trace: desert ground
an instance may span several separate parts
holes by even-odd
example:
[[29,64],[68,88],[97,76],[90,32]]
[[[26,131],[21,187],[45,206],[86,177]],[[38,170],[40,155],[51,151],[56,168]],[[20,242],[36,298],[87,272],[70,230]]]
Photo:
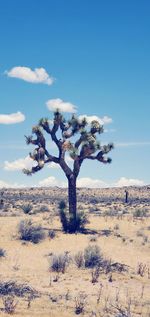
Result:
[[[150,186],[127,188],[129,195],[128,203],[125,202],[125,188],[89,189],[77,189],[78,203],[78,211],[85,211],[89,221],[84,232],[73,234],[63,233],[59,217],[58,205],[61,200],[67,201],[67,189],[53,188],[5,189],[0,190],[0,317],[10,314],[14,316],[70,317],[78,315],[89,317],[150,317]],[[34,225],[39,225],[45,234],[38,243],[21,239],[19,232],[19,225],[22,220],[29,221]],[[89,267],[85,265],[85,250],[90,247],[94,251],[97,247],[100,252],[101,262],[99,266]],[[66,260],[62,270],[51,265],[58,256]]]

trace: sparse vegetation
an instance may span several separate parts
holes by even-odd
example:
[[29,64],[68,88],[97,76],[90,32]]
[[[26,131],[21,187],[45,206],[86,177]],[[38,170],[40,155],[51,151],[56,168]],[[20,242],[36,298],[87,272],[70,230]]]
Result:
[[148,210],[146,209],[139,209],[139,208],[135,210],[133,214],[134,217],[136,218],[140,218],[147,217],[148,214]]
[[85,303],[86,305],[85,300],[87,296],[85,294],[81,293],[75,298],[75,314],[80,315],[78,314],[84,313],[85,305]]
[[66,269],[69,264],[69,258],[67,253],[63,253],[65,254],[52,255],[50,262],[50,271],[56,272],[59,273],[65,273]]
[[15,312],[17,304],[17,302],[14,295],[8,295],[10,296],[2,297],[2,299],[4,307],[4,312],[8,314],[13,314]]
[[77,267],[80,268],[84,267],[85,262],[84,257],[84,253],[81,251],[80,251],[74,256],[74,260]]
[[85,267],[88,268],[93,268],[97,266],[100,266],[102,262],[102,255],[100,249],[97,245],[89,245],[86,249],[85,247],[84,253]]
[[[148,317],[149,290],[150,273],[149,264],[150,230],[150,217],[137,218],[132,216],[136,209],[150,210],[148,202],[144,203],[144,197],[142,204],[136,197],[142,193],[135,189],[130,189],[130,204],[125,206],[123,199],[124,189],[78,189],[80,210],[85,210],[85,214],[89,217],[90,222],[86,229],[82,229],[84,234],[74,234],[70,235],[62,233],[58,212],[58,205],[62,200],[67,201],[67,189],[53,188],[35,188],[31,191],[26,189],[20,190],[23,195],[19,195],[17,189],[6,189],[3,197],[8,212],[4,212],[4,208],[0,210],[1,232],[1,251],[7,251],[5,259],[1,258],[0,299],[1,303],[0,314],[7,314],[5,307],[18,303],[12,315],[21,315],[25,314],[35,316],[38,310],[40,315],[47,316],[51,310],[53,314],[71,317],[73,313],[90,317],[125,317]],[[17,241],[18,224],[21,219],[28,220],[31,226],[40,226],[45,234],[45,241],[36,245],[29,243],[25,240]],[[96,197],[100,203],[100,213],[90,214],[90,197]],[[22,213],[20,209],[27,202],[33,206],[29,216]],[[22,280],[28,281],[40,291],[36,293],[26,285],[21,284]],[[105,216],[105,211],[112,209],[116,212],[116,216]],[[41,206],[49,206],[49,212],[43,214]],[[68,216],[68,205],[62,203],[62,207]],[[16,277],[16,281],[8,281],[4,283],[6,276],[10,278]],[[8,301],[4,304],[3,299],[13,299]],[[125,207],[128,213],[123,214]],[[12,218],[15,210],[16,216]],[[35,298],[35,304],[31,304]],[[94,248],[88,250],[89,246]]]
[[41,226],[39,225],[33,225],[32,221],[30,220],[22,220],[19,225],[19,236],[21,240],[28,241],[35,243],[35,244],[39,242],[45,238],[45,235],[43,230]]
[[91,272],[91,278],[92,276],[91,281],[93,284],[94,284],[98,282],[98,280],[100,273],[100,268],[101,267],[97,266],[93,268]]
[[50,239],[54,239],[56,236],[56,234],[54,230],[50,229],[48,232],[48,236]]
[[28,203],[29,204],[25,204],[21,206],[22,209],[25,214],[29,214],[32,209],[32,205]]
[[65,202],[61,201],[59,205],[59,211],[60,219],[62,226],[64,232],[66,233],[70,233],[81,232],[83,231],[85,226],[88,222],[88,220],[86,214],[82,212],[78,212],[77,216],[75,221],[73,217],[72,218],[72,214],[70,214],[65,210],[66,206]]
[[0,248],[0,258],[3,257],[5,257],[6,253],[6,251],[4,249]]
[[141,276],[142,278],[144,276],[147,270],[147,265],[141,262],[142,263],[138,263],[137,272],[137,274]]
[[31,295],[35,297],[38,296],[38,292],[34,289],[29,286],[30,285],[24,284],[20,284],[14,281],[10,281],[12,280],[4,282],[0,281],[0,297],[3,296],[7,296],[12,295],[18,297],[29,297],[27,296]]

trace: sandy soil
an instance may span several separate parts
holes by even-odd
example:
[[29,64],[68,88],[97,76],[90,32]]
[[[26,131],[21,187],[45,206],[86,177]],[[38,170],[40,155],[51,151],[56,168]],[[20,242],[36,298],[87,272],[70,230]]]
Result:
[[[26,284],[38,291],[38,297],[30,302],[26,296],[22,298],[16,296],[13,301],[17,304],[13,316],[68,317],[77,315],[75,311],[77,303],[84,308],[82,314],[88,317],[135,317],[139,316],[150,317],[150,186],[139,188],[128,188],[129,194],[129,203],[124,203],[124,189],[78,189],[78,209],[83,210],[87,213],[89,220],[86,233],[70,234],[63,233],[58,215],[58,204],[61,199],[67,199],[67,191],[63,189],[23,189],[18,190],[9,189],[1,191],[0,199],[4,199],[0,209],[0,246],[5,252],[5,256],[0,256],[0,283],[11,281],[22,284]],[[111,260],[111,263],[126,264],[126,271],[120,272],[116,269],[112,272],[101,271],[96,283],[92,283],[92,269],[83,267],[78,269],[73,258],[77,252],[82,251],[89,245],[96,245],[100,248],[103,259]],[[36,244],[20,240],[18,232],[19,222],[24,219],[31,219],[33,223],[41,225],[46,235],[45,239]],[[70,261],[64,274],[50,271],[50,265],[52,256],[65,253],[69,256]],[[0,295],[0,316],[7,316],[3,302],[7,296]],[[32,207],[29,214],[25,214],[22,208],[28,202]],[[49,229],[53,229],[56,235],[53,240],[47,236]],[[134,217],[137,209],[146,211],[142,217]],[[142,274],[138,274],[139,264],[143,270]]]

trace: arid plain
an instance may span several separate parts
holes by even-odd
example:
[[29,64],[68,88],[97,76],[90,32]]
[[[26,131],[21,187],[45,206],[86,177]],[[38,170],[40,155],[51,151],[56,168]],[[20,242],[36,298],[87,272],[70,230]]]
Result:
[[[84,232],[73,234],[67,234],[63,233],[59,219],[58,206],[61,200],[67,201],[67,189],[53,188],[7,189],[1,190],[0,195],[1,202],[0,207],[0,316],[5,316],[9,313],[15,316],[69,317],[79,315],[89,317],[150,317],[150,186],[143,187],[128,187],[129,198],[126,204],[125,199],[125,188],[91,189],[77,189],[78,203],[78,210],[86,213],[89,221]],[[43,233],[42,239],[35,243],[20,238],[19,227],[23,220],[34,225],[39,225]],[[91,267],[85,266],[85,252],[88,248],[91,250],[98,249],[100,253],[100,265]],[[66,261],[62,270],[51,264],[59,256]]]

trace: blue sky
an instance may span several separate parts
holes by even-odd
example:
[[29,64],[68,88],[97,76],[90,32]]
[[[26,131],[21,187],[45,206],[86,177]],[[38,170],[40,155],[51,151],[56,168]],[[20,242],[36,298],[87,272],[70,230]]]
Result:
[[[44,169],[32,177],[28,177],[22,173],[21,166],[27,163],[27,156],[32,147],[25,144],[24,135],[30,135],[32,126],[36,124],[41,117],[48,116],[52,119],[52,112],[47,109],[46,101],[60,99],[76,106],[78,115],[97,116],[102,119],[105,115],[113,120],[108,124],[104,125],[106,131],[101,139],[107,142],[113,141],[116,146],[111,154],[112,164],[105,166],[97,162],[85,162],[80,173],[79,186],[112,186],[134,184],[141,185],[150,183],[149,165],[150,149],[150,134],[149,130],[150,106],[150,2],[145,0],[141,1],[131,1],[71,0],[21,0],[0,0],[0,40],[1,44],[0,57],[0,187],[7,186],[64,185],[65,179],[63,172],[53,167]],[[15,113],[13,125],[5,121],[10,119]],[[38,74],[34,71],[43,67],[44,73]]]

